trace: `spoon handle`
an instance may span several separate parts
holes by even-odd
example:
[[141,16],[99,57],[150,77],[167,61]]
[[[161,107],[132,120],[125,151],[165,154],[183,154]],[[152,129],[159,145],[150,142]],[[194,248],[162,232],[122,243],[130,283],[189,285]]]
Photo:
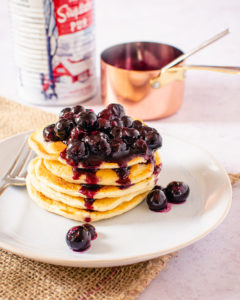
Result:
[[161,73],[162,73],[168,69],[179,63],[189,57],[216,41],[229,33],[229,29],[225,29],[225,30],[212,37],[206,41],[202,43],[190,51],[178,57],[174,60],[165,66],[161,69]]
[[226,73],[233,74],[240,74],[240,67],[226,66],[216,66],[198,65],[185,65],[187,66],[183,66],[173,67],[168,70],[170,72],[178,71],[179,69],[188,70],[198,70],[213,71]]

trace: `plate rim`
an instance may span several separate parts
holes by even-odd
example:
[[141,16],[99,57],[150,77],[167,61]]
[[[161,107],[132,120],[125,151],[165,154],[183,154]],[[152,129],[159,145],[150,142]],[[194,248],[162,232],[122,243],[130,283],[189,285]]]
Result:
[[[211,232],[217,228],[223,221],[227,215],[231,207],[232,199],[232,186],[227,172],[221,163],[215,158],[213,154],[200,145],[196,144],[170,134],[162,133],[162,135],[181,142],[191,145],[199,149],[207,155],[218,167],[221,171],[221,174],[224,175],[226,186],[225,192],[228,194],[228,198],[224,212],[222,214],[212,226],[194,238],[186,242],[174,247],[166,249],[163,251],[159,251],[133,256],[121,258],[114,259],[103,259],[105,260],[97,259],[84,260],[68,259],[57,259],[53,257],[44,255],[37,255],[30,251],[17,248],[13,246],[3,242],[0,239],[0,248],[1,248],[22,257],[49,264],[65,266],[74,267],[84,267],[89,268],[110,267],[127,265],[136,263],[156,258],[171,253],[178,251],[198,241],[206,236]],[[25,136],[33,132],[35,130],[30,130],[10,136],[5,138],[0,141],[0,148],[2,143],[20,136]]]

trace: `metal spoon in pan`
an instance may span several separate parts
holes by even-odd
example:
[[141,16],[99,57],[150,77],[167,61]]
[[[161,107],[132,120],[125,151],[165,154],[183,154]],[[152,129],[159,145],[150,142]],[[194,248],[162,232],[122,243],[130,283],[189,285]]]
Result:
[[225,29],[225,30],[221,32],[209,39],[190,51],[186,53],[184,53],[172,61],[162,68],[160,74],[150,80],[150,85],[151,83],[152,88],[159,88],[161,85],[161,78],[166,71],[175,72],[179,70],[179,69],[188,70],[203,70],[212,71],[223,72],[233,74],[240,74],[240,69],[239,67],[219,66],[203,66],[199,65],[181,66],[173,67],[175,66],[186,59],[204,48],[218,40],[223,37],[229,33],[229,29]]

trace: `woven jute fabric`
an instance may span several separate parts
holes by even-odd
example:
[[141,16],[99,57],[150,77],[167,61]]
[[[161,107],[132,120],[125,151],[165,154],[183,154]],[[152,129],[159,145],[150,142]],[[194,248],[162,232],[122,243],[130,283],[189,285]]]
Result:
[[[4,250],[0,250],[0,299],[45,299],[50,299],[89,300],[87,299],[102,300],[106,299],[113,300],[117,300],[124,299],[129,300],[136,299],[140,294],[166,265],[174,254],[167,255],[148,261],[136,264],[126,266],[107,268],[79,268],[56,266],[30,260],[16,255]],[[34,129],[49,123],[55,122],[56,116],[35,108],[23,106],[17,103],[1,98],[0,99],[0,139],[10,136],[14,134]]]

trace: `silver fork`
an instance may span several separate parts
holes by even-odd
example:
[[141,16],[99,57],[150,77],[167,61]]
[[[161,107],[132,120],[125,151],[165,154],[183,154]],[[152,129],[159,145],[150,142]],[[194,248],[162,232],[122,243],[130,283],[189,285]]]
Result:
[[27,138],[26,138],[20,149],[18,154],[13,163],[5,175],[1,180],[0,189],[0,196],[6,189],[6,188],[12,185],[22,186],[26,184],[27,165],[29,161],[32,157],[33,152],[28,146],[27,142]]

